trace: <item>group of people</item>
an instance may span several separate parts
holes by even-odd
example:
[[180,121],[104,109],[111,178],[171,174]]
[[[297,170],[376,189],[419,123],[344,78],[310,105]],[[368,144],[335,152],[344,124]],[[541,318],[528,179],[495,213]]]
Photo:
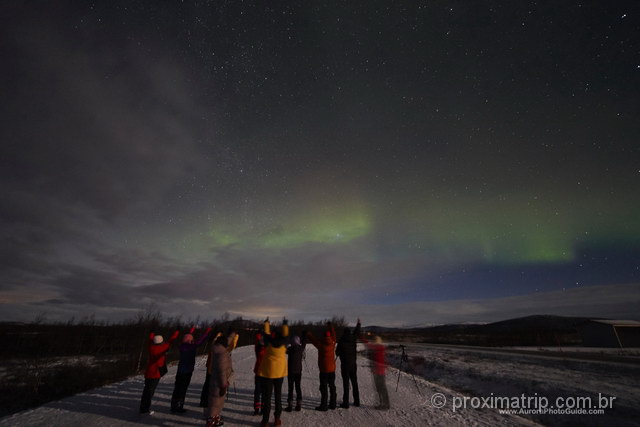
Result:
[[[184,402],[194,369],[197,350],[209,337],[210,346],[206,366],[206,378],[201,394],[200,406],[204,408],[204,416],[207,420],[207,426],[222,426],[221,415],[227,389],[233,378],[233,371],[231,353],[237,345],[238,339],[238,333],[232,332],[225,336],[220,332],[212,337],[210,327],[196,341],[194,337],[195,326],[188,333],[183,336],[182,343],[179,348],[180,354],[171,401],[171,412],[176,413],[185,413]],[[166,354],[172,343],[179,337],[179,331],[175,331],[166,343],[161,335],[156,335],[152,332],[149,338],[149,356],[145,373],[145,382],[139,410],[141,414],[150,414],[154,412],[150,410],[151,401],[161,377],[167,372],[166,361]]]
[[[340,358],[340,369],[343,382],[343,392],[341,408],[350,408],[350,390],[353,395],[353,406],[360,406],[357,372],[357,355],[356,348],[358,340],[365,342],[372,354],[372,371],[379,400],[378,409],[389,409],[390,405],[385,380],[385,349],[378,336],[372,344],[361,335],[360,318],[354,330],[344,327],[341,339],[337,340],[334,325],[329,322],[321,337],[316,337],[309,331],[303,331],[301,335],[290,336],[288,323],[285,319],[280,327],[274,330],[267,317],[262,331],[256,334],[254,347],[256,359],[254,367],[255,380],[254,401],[254,415],[262,415],[261,426],[267,426],[270,418],[272,396],[275,402],[274,415],[274,426],[282,426],[282,385],[287,376],[288,390],[286,412],[301,411],[303,398],[301,389],[302,365],[305,358],[307,342],[317,348],[320,386],[320,405],[314,408],[319,411],[333,410],[337,408],[336,373],[336,360]],[[184,413],[185,398],[195,366],[196,353],[199,346],[206,342],[210,342],[206,367],[206,379],[201,393],[200,406],[204,408],[204,417],[207,421],[207,427],[224,425],[221,415],[229,385],[233,383],[233,368],[231,354],[238,342],[238,334],[234,332],[212,335],[210,327],[196,340],[194,336],[195,327],[183,336],[171,404],[171,412]],[[145,374],[145,383],[140,405],[140,413],[150,413],[151,401],[160,379],[166,372],[166,353],[179,335],[179,331],[175,331],[166,343],[161,335],[149,334],[149,357]]]
[[[318,338],[308,331],[303,331],[302,336],[295,335],[289,338],[289,330],[286,318],[279,330],[273,332],[268,319],[264,323],[263,331],[256,334],[254,347],[256,358],[254,368],[255,380],[254,403],[254,415],[262,415],[261,426],[267,426],[270,416],[272,395],[275,401],[274,416],[274,426],[282,425],[281,417],[282,411],[282,386],[286,375],[288,385],[287,406],[284,411],[301,411],[303,399],[301,389],[302,365],[305,355],[305,349],[308,342],[318,349],[318,360],[320,391],[320,405],[314,408],[318,411],[334,410],[337,406],[337,392],[335,383],[336,373],[336,362],[339,357],[343,386],[343,392],[341,408],[350,408],[350,388],[353,393],[353,406],[360,407],[360,400],[357,373],[357,343],[359,339],[367,345],[372,354],[372,370],[380,404],[375,408],[385,410],[391,408],[385,380],[385,349],[379,336],[372,344],[362,336],[360,318],[354,330],[345,327],[341,338],[337,341],[334,325],[329,322],[322,336]],[[293,403],[294,390],[296,399],[294,408]]]

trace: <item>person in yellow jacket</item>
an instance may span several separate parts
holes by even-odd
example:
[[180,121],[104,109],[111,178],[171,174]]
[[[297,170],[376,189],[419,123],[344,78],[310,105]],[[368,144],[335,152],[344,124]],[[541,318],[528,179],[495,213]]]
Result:
[[284,377],[288,376],[286,353],[289,333],[287,320],[283,319],[283,324],[279,332],[272,332],[268,317],[264,323],[264,330],[263,337],[266,350],[263,358],[258,369],[262,392],[262,419],[261,426],[267,426],[269,419],[271,407],[271,397],[273,392],[275,398],[274,425],[278,426],[282,425],[280,418],[282,411],[282,386]]

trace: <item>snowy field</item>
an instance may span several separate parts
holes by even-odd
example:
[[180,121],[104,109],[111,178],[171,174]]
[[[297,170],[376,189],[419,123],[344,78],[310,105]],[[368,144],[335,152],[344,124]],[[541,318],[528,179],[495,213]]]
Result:
[[[590,397],[594,402],[602,395],[616,397],[612,408],[599,415],[563,414],[526,414],[529,419],[545,424],[584,425],[640,425],[640,388],[637,383],[640,378],[640,359],[636,350],[572,348],[573,353],[584,356],[591,352],[595,358],[602,353],[618,357],[617,361],[575,359],[557,352],[551,355],[543,349],[536,355],[532,348],[497,349],[419,344],[410,344],[405,347],[409,362],[405,369],[419,377],[469,396],[486,397],[493,396],[543,396],[552,401],[559,397]],[[399,366],[401,349],[392,344],[389,351],[389,362],[394,366]],[[525,349],[532,354],[512,353],[508,351]]]
[[[455,412],[448,408],[433,408],[428,399],[435,393],[452,394],[451,389],[417,378],[421,393],[416,392],[416,386],[411,376],[403,373],[396,393],[397,370],[389,369],[387,380],[392,406],[390,411],[375,411],[376,400],[373,383],[368,367],[368,362],[364,357],[359,357],[359,378],[362,406],[358,408],[338,409],[324,413],[312,409],[319,404],[317,354],[313,347],[308,346],[302,384],[304,397],[302,412],[282,413],[283,425],[298,426],[399,426],[452,425],[494,426],[498,424],[511,425],[534,425],[530,421],[516,416],[499,414],[495,411],[471,409]],[[0,426],[114,426],[137,425],[190,426],[204,425],[201,409],[197,407],[204,378],[204,359],[199,359],[187,397],[186,407],[188,412],[182,415],[170,414],[169,406],[176,366],[170,367],[169,373],[162,379],[154,397],[152,408],[156,412],[150,416],[140,416],[137,412],[144,379],[139,375],[125,381],[100,388],[1,419]],[[252,347],[242,347],[233,352],[233,361],[236,374],[235,387],[230,387],[229,398],[223,411],[224,425],[259,425],[260,418],[252,415],[254,354]],[[340,378],[337,383],[339,403],[341,399],[342,388]]]

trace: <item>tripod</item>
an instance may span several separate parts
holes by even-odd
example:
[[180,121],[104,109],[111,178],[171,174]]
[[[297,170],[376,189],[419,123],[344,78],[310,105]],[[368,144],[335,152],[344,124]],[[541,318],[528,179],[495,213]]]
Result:
[[[402,352],[400,360],[400,364],[398,370],[398,375],[396,387],[396,393],[398,390],[399,382],[403,363],[409,364],[409,359],[407,354],[405,350],[407,348],[403,345],[400,345]],[[421,393],[416,379],[414,374],[412,372],[411,374],[413,380],[419,395],[421,396]]]

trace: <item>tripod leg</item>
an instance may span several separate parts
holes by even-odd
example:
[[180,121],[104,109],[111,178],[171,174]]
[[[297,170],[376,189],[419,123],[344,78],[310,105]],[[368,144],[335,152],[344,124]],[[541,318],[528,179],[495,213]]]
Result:
[[402,370],[403,357],[401,355],[401,359],[399,367],[397,381],[396,388],[396,392],[398,391],[399,381]]

